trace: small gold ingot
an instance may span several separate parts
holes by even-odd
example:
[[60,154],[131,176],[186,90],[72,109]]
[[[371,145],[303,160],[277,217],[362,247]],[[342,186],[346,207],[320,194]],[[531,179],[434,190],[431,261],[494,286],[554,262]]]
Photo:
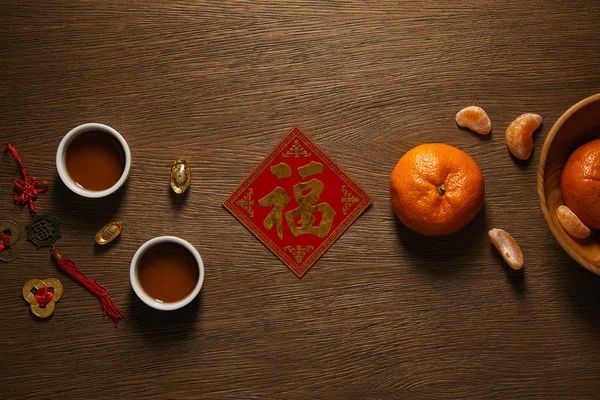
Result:
[[95,236],[95,241],[100,245],[104,245],[111,242],[119,236],[123,230],[123,226],[121,222],[117,221],[108,224],[103,227],[99,230]]
[[185,192],[188,188],[190,184],[191,180],[191,171],[187,162],[183,158],[179,158],[174,161],[171,169],[170,178],[171,187],[176,194],[181,194]]
[[[37,318],[46,318],[52,315],[55,309],[56,302],[60,300],[63,294],[63,287],[60,281],[54,278],[44,279],[46,280],[33,279],[26,282],[22,290],[22,294],[25,301],[30,304],[31,311]],[[48,291],[53,293],[52,299],[43,307],[39,305],[37,300],[35,297],[36,292],[42,288],[48,288]]]

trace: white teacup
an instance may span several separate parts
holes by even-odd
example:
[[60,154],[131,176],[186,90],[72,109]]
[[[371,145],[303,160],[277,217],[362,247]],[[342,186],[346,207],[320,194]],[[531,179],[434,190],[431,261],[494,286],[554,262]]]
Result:
[[[123,137],[114,129],[106,125],[97,123],[87,123],[78,126],[69,131],[63,138],[58,147],[56,155],[56,165],[59,176],[65,185],[73,192],[82,196],[90,198],[99,198],[107,196],[113,193],[123,186],[129,176],[131,165],[131,154],[129,146]],[[69,146],[75,137],[90,131],[102,131],[112,136],[120,145],[123,151],[125,165],[121,177],[114,185],[107,189],[98,191],[88,190],[82,187],[73,180],[69,175],[66,165],[66,153]]]
[[[174,236],[161,236],[150,240],[143,244],[136,252],[131,262],[130,269],[130,279],[133,290],[140,299],[149,306],[159,310],[168,311],[179,309],[190,303],[198,294],[202,288],[204,277],[204,268],[202,259],[195,247],[185,240]],[[198,279],[192,291],[184,298],[176,302],[167,303],[158,301],[146,293],[139,281],[138,270],[139,264],[145,252],[158,244],[171,243],[179,245],[186,249],[195,260],[198,270]]]

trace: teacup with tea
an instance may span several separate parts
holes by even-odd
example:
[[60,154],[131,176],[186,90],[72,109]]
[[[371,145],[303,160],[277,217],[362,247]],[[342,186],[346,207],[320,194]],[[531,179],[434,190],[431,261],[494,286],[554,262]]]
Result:
[[183,307],[192,301],[200,292],[204,278],[204,268],[202,258],[196,249],[188,242],[180,238],[172,236],[162,236],[150,240],[142,245],[135,254],[132,260],[130,268],[130,278],[132,287],[137,296],[147,305],[160,310],[175,310]]
[[66,186],[74,192],[85,197],[97,198],[106,196],[116,191],[124,184],[128,177],[131,165],[131,153],[126,141],[117,131],[107,125],[95,123],[88,123],[76,127],[65,135],[59,145],[56,156],[56,164],[59,176]]

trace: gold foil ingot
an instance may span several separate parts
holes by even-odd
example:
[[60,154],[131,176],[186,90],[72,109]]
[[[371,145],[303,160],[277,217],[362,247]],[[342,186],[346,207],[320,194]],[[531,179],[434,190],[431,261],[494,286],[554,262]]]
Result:
[[181,194],[185,192],[188,188],[190,184],[191,180],[191,171],[187,162],[183,158],[179,158],[174,161],[171,169],[170,176],[170,183],[173,190],[176,194]]
[[[30,305],[31,312],[38,318],[47,318],[54,312],[56,303],[60,300],[63,294],[63,287],[60,281],[54,278],[49,278],[44,280],[34,279],[27,281],[23,287],[22,292],[23,297]],[[48,304],[44,307],[39,305],[35,296],[36,291],[46,286],[54,295]]]
[[95,237],[95,241],[100,245],[104,245],[111,242],[119,236],[123,230],[123,226],[121,222],[117,221],[113,221],[115,222],[111,222],[100,229],[97,233]]

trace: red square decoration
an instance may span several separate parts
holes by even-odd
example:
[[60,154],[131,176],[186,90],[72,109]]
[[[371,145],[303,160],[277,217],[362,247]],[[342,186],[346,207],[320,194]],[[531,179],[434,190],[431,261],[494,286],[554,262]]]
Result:
[[323,150],[295,125],[255,169],[223,203],[226,208],[299,277],[301,278],[372,202],[373,198],[337,165]]

